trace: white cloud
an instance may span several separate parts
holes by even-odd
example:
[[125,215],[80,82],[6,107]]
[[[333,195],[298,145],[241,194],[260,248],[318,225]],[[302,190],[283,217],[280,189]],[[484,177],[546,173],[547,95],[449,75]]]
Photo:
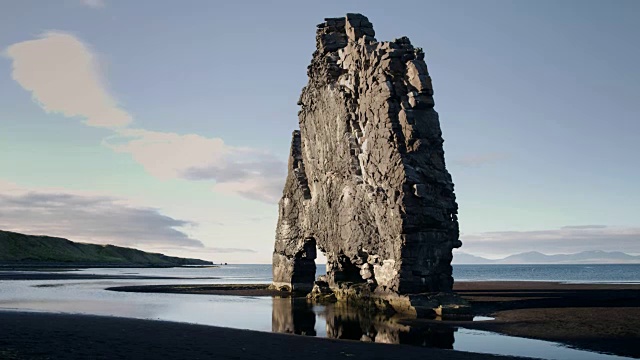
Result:
[[158,209],[128,205],[116,198],[100,196],[84,196],[72,193],[56,192],[37,192],[29,191],[16,194],[0,193],[0,229],[31,234],[65,237],[75,241],[131,246],[169,246],[204,247],[201,241],[190,238],[182,229],[196,224],[164,215]]
[[0,193],[11,194],[15,194],[22,191],[22,188],[18,185],[14,183],[1,179],[0,180]]
[[603,229],[607,227],[608,226],[602,225],[572,225],[568,226],[564,226],[560,229],[567,229],[572,230],[570,229],[577,230],[596,229]]
[[111,128],[125,126],[132,121],[132,116],[119,107],[116,101],[109,93],[100,76],[98,69],[96,58],[87,45],[71,34],[61,32],[51,31],[43,34],[39,39],[26,41],[14,44],[7,48],[6,55],[12,59],[12,78],[25,89],[31,92],[34,100],[47,112],[54,113],[60,113],[68,117],[78,117],[83,119],[86,124],[91,126]]
[[214,186],[217,191],[228,193],[235,193],[246,198],[261,201],[267,203],[277,203],[281,196],[284,183],[284,178],[278,177],[271,177],[254,176],[236,181],[219,182]]
[[81,4],[92,8],[104,8],[106,4],[105,4],[104,0],[80,0]]
[[60,113],[68,117],[81,117],[87,125],[110,128],[115,132],[102,143],[117,152],[128,154],[152,176],[162,179],[180,179],[216,182],[212,187],[217,191],[235,194],[251,199],[272,203],[277,202],[284,182],[286,164],[272,155],[256,149],[227,146],[221,138],[210,138],[195,134],[182,134],[136,129],[126,127],[133,120],[131,115],[119,107],[102,82],[95,55],[88,46],[71,34],[53,31],[44,34],[38,39],[12,44],[5,53],[13,60],[13,78],[25,89],[31,92],[35,101],[47,112]]
[[195,134],[181,135],[173,133],[158,132],[139,129],[121,129],[117,134],[105,140],[103,144],[117,152],[130,154],[136,162],[140,163],[149,174],[162,179],[180,178],[187,169],[202,166],[211,166],[218,167],[224,165],[224,159],[232,150],[225,145],[223,140],[219,138],[207,138]]
[[256,253],[258,252],[252,249],[242,248],[209,247],[207,247],[202,249],[198,248],[170,247],[163,247],[162,250],[170,252],[178,252],[182,253],[184,257],[202,257],[211,259],[222,254],[229,254],[236,253],[245,254],[252,253]]
[[36,235],[45,235],[67,238],[73,241],[134,247],[149,251],[157,251],[172,255],[214,259],[222,254],[241,253],[255,253],[255,250],[239,247],[214,247],[204,246],[202,242],[187,234],[198,227],[197,223],[179,219],[162,213],[159,209],[133,203],[124,199],[97,193],[83,192],[52,188],[26,188],[0,179],[0,230],[4,230]]
[[178,178],[197,181],[215,181],[214,189],[219,192],[235,194],[251,199],[275,204],[280,197],[286,173],[286,164],[267,153],[253,149],[227,146],[221,138],[208,138],[194,134],[183,135],[172,133],[157,132],[140,129],[119,129],[117,134],[104,140],[104,144],[115,151],[130,154],[134,160],[142,165],[148,173],[161,179]]

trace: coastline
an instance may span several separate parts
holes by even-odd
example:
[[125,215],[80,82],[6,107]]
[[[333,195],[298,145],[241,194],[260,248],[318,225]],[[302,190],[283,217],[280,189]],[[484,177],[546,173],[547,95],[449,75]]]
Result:
[[[556,342],[581,349],[618,355],[640,358],[640,347],[636,346],[640,338],[640,284],[570,284],[557,282],[529,281],[475,281],[473,282],[455,282],[454,289],[460,296],[471,302],[475,314],[496,318],[489,321],[466,321],[406,320],[407,323],[417,325],[436,322],[440,324],[494,332],[514,336]],[[284,296],[281,292],[266,289],[266,285],[248,285],[243,290],[243,285],[164,285],[160,286],[134,286],[110,288],[109,290],[121,291],[221,295],[274,296]]]
[[131,263],[87,263],[79,262],[75,263],[53,262],[0,262],[0,271],[73,271],[81,269],[107,268],[118,269],[157,269],[180,268],[190,268],[194,267],[207,268],[217,268],[224,265],[215,264],[193,265],[162,265]]
[[199,284],[183,284],[179,285],[152,285],[130,286],[119,286],[106,288],[104,290],[122,292],[155,293],[188,294],[199,295],[218,295],[241,296],[266,296],[289,297],[293,297],[294,294],[273,289],[270,289],[270,284],[217,284],[213,285]]
[[517,359],[521,358],[401,345],[394,345],[301,336],[171,322],[85,315],[15,312],[0,311],[0,358],[8,360],[35,359],[144,359],[242,359],[287,360],[302,359],[325,360],[358,358],[375,359],[408,359],[425,357],[447,360],[496,359]]
[[640,284],[571,284],[555,282],[505,281],[491,282],[457,282],[454,286],[454,291],[470,302],[477,313],[494,317],[494,321],[470,322],[461,326],[474,329],[491,331],[514,336],[557,342],[573,347],[623,356],[640,358],[640,348],[637,343],[640,339]]
[[[571,283],[532,281],[460,281],[455,283],[453,290],[472,303],[475,315],[492,316],[494,320],[473,322],[469,321],[403,320],[406,325],[420,326],[431,323],[440,326],[449,326],[488,331],[513,336],[556,342],[580,349],[624,356],[640,358],[640,347],[636,346],[640,338],[640,284],[588,283]],[[89,315],[73,315],[29,312],[25,313],[0,310],[0,358],[17,359],[22,357],[8,357],[6,350],[16,345],[19,351],[39,345],[30,344],[29,339],[21,340],[15,336],[10,318],[17,316],[24,320],[22,334],[28,338],[30,333],[56,337],[58,332],[67,333],[71,336],[84,336],[73,332],[78,323],[94,326],[88,319],[101,317]],[[282,297],[288,294],[267,289],[268,284],[182,284],[178,285],[154,285],[115,287],[107,290],[152,293],[169,293],[263,297]],[[28,273],[17,273],[5,272],[0,280],[43,280],[42,275],[46,276],[45,280],[66,280],[75,279],[73,272],[62,272],[47,274],[34,272]],[[106,319],[120,319],[122,326],[137,326],[133,322],[150,321],[160,323],[153,325],[154,331],[176,331],[173,326],[193,326],[189,324],[119,318]],[[56,316],[62,327],[48,334],[42,333],[38,326],[53,319],[47,316]],[[214,329],[218,332],[233,330],[207,325],[197,325]],[[86,274],[86,279],[104,279],[103,275]],[[284,335],[246,330],[234,330],[266,335]],[[100,339],[92,339],[86,346],[93,346]],[[289,341],[298,342],[301,337],[288,337]],[[96,336],[108,330],[96,328]],[[136,279],[158,279],[153,277],[142,276]],[[101,321],[96,320],[95,326],[103,326]],[[111,339],[120,343],[120,337]],[[113,278],[122,279],[126,277],[116,276]],[[422,349],[423,352],[437,349]],[[180,337],[179,332],[173,335]],[[318,340],[330,339],[312,338]]]

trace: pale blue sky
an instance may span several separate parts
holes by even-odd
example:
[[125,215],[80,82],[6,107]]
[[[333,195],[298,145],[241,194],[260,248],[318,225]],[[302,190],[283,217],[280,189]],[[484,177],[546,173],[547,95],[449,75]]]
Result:
[[[599,249],[640,253],[639,133],[640,51],[638,44],[640,5],[637,1],[270,1],[150,1],[98,0],[0,1],[0,47],[9,54],[0,60],[0,205],[9,210],[0,211],[0,228],[65,236],[85,241],[110,242],[228,262],[269,262],[278,209],[273,201],[287,155],[291,131],[297,127],[297,101],[315,45],[315,25],[325,17],[343,16],[346,12],[362,12],[373,22],[378,41],[404,36],[425,50],[445,140],[446,161],[456,185],[464,251],[490,257],[531,250],[552,253]],[[40,38],[47,31],[83,46],[99,65],[96,74],[105,91],[134,121],[127,126],[145,133],[134,135],[106,126],[86,126],[84,118],[46,112],[31,96],[38,96],[12,75],[16,61],[56,73],[58,57],[10,54],[22,43]],[[142,157],[156,151],[150,148],[114,148],[137,136],[145,138],[198,134],[207,153],[196,147],[178,155],[194,159],[165,164],[166,154],[153,159]],[[110,198],[82,208],[74,219],[65,218],[64,211],[52,211],[53,201],[34,202],[26,193],[69,194],[73,200]],[[206,176],[186,176],[200,158],[216,154],[214,140],[219,138],[232,156],[221,162],[203,160]],[[147,210],[149,224],[137,219],[117,233],[107,229],[132,219],[124,209]],[[163,241],[144,237],[144,226],[167,230]],[[69,90],[69,96],[79,96],[68,85],[54,83],[46,75],[30,80]],[[268,185],[227,165],[241,162],[243,169],[269,179]],[[255,185],[247,195],[238,181],[246,180]],[[203,248],[190,249],[188,238],[201,241]],[[169,154],[194,142],[189,141],[178,143]],[[116,215],[106,219],[101,211]]]

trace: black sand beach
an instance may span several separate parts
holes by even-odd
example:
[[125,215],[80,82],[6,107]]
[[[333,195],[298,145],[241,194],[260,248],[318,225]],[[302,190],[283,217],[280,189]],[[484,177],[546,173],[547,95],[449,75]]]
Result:
[[[515,336],[558,342],[578,348],[630,357],[640,357],[640,284],[572,284],[549,282],[534,282],[500,281],[498,282],[459,282],[454,285],[454,290],[471,302],[476,314],[496,317],[494,321],[472,322],[440,322]],[[111,288],[110,290],[142,292],[161,292],[221,295],[271,296],[281,293],[266,289],[266,285],[183,285],[177,286],[163,285],[161,286],[136,286]],[[432,320],[416,320],[417,323],[434,321]]]
[[463,326],[477,329],[493,331],[510,335],[558,342],[579,348],[625,356],[640,358],[640,284],[571,284],[547,282],[508,282],[460,282],[455,284],[454,290],[472,303],[476,312],[496,317],[496,321],[476,322]]
[[33,313],[0,312],[0,360],[42,359],[243,359],[269,360],[306,359],[322,360],[327,359],[411,359],[427,358],[449,360],[488,359],[510,359],[514,358],[408,346],[379,344],[250,331],[170,322],[91,316]]
[[160,285],[126,286],[122,286],[106,288],[105,290],[127,292],[154,293],[196,294],[205,295],[221,295],[244,296],[267,296],[292,297],[292,293],[269,289],[269,284],[219,284],[211,285],[193,284],[191,285]]
[[[416,357],[431,357],[441,359],[474,359],[495,358],[488,355],[470,354],[453,351],[398,345],[385,345],[232,329],[158,321],[91,316],[36,313],[0,312],[0,359],[143,359],[147,358],[192,359],[216,358],[229,359],[285,359],[302,358],[325,359],[356,357],[372,359],[382,359]],[[582,349],[640,358],[640,284],[568,284],[548,282],[457,282],[454,287],[455,291],[472,303],[476,314],[496,317],[493,321],[471,322],[437,322],[510,335],[558,342]],[[256,285],[177,285],[118,287],[118,291],[187,293],[209,295],[271,296],[284,294],[266,289],[266,284]],[[74,279],[74,273],[55,273],[55,278]],[[29,276],[16,273],[15,279],[24,280]],[[4,280],[12,279],[11,273],[4,273]],[[435,320],[413,320],[418,324]],[[34,279],[41,279],[36,273]]]

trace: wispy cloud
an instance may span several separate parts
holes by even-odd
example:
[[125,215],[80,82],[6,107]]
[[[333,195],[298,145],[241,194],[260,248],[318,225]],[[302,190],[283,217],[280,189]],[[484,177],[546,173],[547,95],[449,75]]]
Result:
[[476,154],[470,155],[457,159],[453,160],[454,163],[459,165],[468,167],[485,165],[495,163],[506,159],[509,157],[507,153],[492,152],[494,153]]
[[92,8],[98,9],[99,8],[104,8],[105,6],[106,5],[104,0],[80,0],[80,3],[85,6]]
[[215,181],[214,189],[221,192],[237,194],[246,198],[274,204],[280,197],[286,174],[286,164],[269,153],[254,149],[227,146],[221,138],[208,138],[194,134],[183,135],[172,133],[157,132],[140,129],[121,129],[112,137],[105,139],[104,144],[115,151],[130,154],[134,160],[142,165],[149,174],[162,179],[180,178],[195,181]]
[[173,251],[180,252],[186,256],[193,257],[191,256],[199,257],[214,258],[220,254],[243,253],[257,253],[257,251],[252,249],[242,248],[234,248],[212,247],[207,247],[203,249],[189,248],[177,248],[163,247],[162,250],[173,252]]
[[537,251],[548,254],[565,253],[572,253],[591,250],[620,251],[628,253],[640,253],[640,228],[628,227],[609,227],[602,225],[575,225],[554,229],[531,231],[510,231],[488,232],[473,234],[465,234],[461,236],[463,243],[462,251],[479,255],[509,255],[515,253],[530,251]]
[[5,230],[37,235],[57,236],[76,241],[103,244],[110,244],[140,248],[149,251],[155,251],[183,256],[215,259],[219,254],[242,253],[255,253],[255,250],[238,247],[214,247],[206,246],[199,240],[189,236],[187,232],[198,227],[198,223],[174,218],[162,213],[159,209],[132,204],[124,199],[92,193],[66,191],[59,189],[41,189],[25,188],[13,183],[0,179],[0,230]]
[[204,164],[185,169],[181,175],[190,180],[216,180],[215,188],[219,191],[230,193],[236,193],[244,197],[269,203],[276,203],[281,196],[286,174],[286,164],[269,153],[264,153],[249,149],[235,149],[232,156],[228,157],[223,165],[202,163]]
[[204,246],[200,240],[190,238],[181,228],[196,225],[190,222],[173,218],[162,214],[158,209],[132,206],[126,205],[114,198],[95,196],[83,196],[65,193],[28,192],[17,195],[0,194],[0,229],[33,234],[44,234],[52,236],[68,237],[72,240],[99,243],[106,243],[127,246],[181,246],[202,248]]
[[142,165],[149,174],[162,179],[180,178],[187,169],[202,165],[213,166],[222,166],[225,162],[225,158],[229,156],[232,150],[219,138],[207,138],[196,134],[183,135],[172,133],[158,132],[139,129],[123,129],[113,136],[106,139],[103,144],[117,152],[130,154],[135,161]]
[[122,109],[107,89],[101,78],[96,59],[90,48],[72,34],[56,31],[43,33],[38,39],[21,42],[10,46],[6,50],[6,54],[12,61],[12,78],[25,89],[31,92],[34,100],[47,112],[60,113],[68,117],[78,117],[90,126],[111,128],[125,126],[132,121],[131,115]]
[[607,227],[606,225],[575,225],[571,226],[565,226],[560,229],[570,230],[572,229],[575,230],[580,230],[599,229],[603,229]]
[[[104,84],[95,56],[89,46],[73,35],[58,31],[51,31],[43,34],[40,38],[13,44],[5,52],[13,61],[13,78],[25,89],[31,92],[34,99],[45,111],[82,119],[86,125],[110,128],[114,134],[104,140],[102,144],[117,152],[128,154],[152,176],[162,179],[178,178],[197,181],[211,181],[214,190],[268,203],[275,203],[280,196],[286,173],[286,164],[271,154],[256,149],[229,146],[220,138],[202,136],[195,134],[181,134],[146,130],[127,127],[133,120],[133,116],[119,106]],[[95,5],[103,3],[95,0]]]

